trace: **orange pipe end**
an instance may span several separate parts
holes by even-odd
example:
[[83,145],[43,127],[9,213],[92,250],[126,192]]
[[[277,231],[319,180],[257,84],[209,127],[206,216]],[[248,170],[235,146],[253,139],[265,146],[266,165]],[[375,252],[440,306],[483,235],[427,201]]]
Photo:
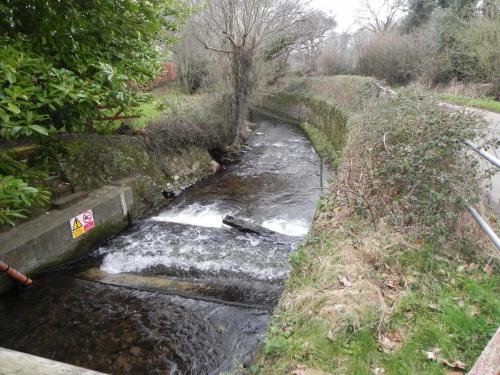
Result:
[[0,261],[0,272],[4,272],[8,276],[22,285],[27,286],[32,285],[32,280],[25,275],[21,273],[7,264],[3,262]]

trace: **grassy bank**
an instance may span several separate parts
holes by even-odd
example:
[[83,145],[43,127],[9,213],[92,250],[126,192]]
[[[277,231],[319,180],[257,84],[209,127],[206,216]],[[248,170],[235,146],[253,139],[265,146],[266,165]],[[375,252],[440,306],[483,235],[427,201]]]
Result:
[[474,99],[457,96],[443,95],[438,95],[439,99],[443,100],[450,103],[460,105],[474,107],[500,113],[500,102],[492,99],[482,98],[478,99]]
[[[487,257],[472,255],[476,250],[473,246],[463,246],[458,257],[454,244],[445,249],[405,239],[387,228],[374,230],[369,222],[352,214],[335,228],[330,228],[332,208],[325,208],[306,244],[291,259],[294,269],[286,291],[275,314],[259,359],[263,374],[288,374],[307,369],[320,369],[332,374],[445,374],[447,370],[470,368],[500,323],[499,276],[492,271],[492,264]],[[436,360],[430,360],[428,352],[436,354]]]
[[[467,153],[456,140],[478,131],[477,120],[466,114],[449,114],[421,92],[405,89],[395,98],[378,97],[373,84],[354,77],[331,78],[299,84],[303,92],[332,102],[338,87],[352,87],[342,91],[343,109],[349,113],[347,137],[337,175],[330,192],[320,203],[320,211],[307,242],[289,258],[294,269],[273,318],[259,356],[249,373],[306,375],[321,374],[431,374],[463,373],[470,368],[500,323],[500,279],[497,254],[464,211],[465,201],[475,202],[479,177],[475,173],[475,165],[468,160]],[[325,137],[315,138],[314,130],[311,139],[318,149],[324,148]],[[366,94],[359,105],[359,92]],[[290,88],[297,94],[296,82]]]
[[[200,100],[201,96],[185,94],[177,87],[172,84],[161,86],[152,90],[148,101],[140,103],[139,107],[135,108],[131,108],[121,115],[138,114],[139,118],[126,120],[126,123],[132,128],[137,130],[145,128],[148,123],[159,119],[160,117],[180,112]],[[110,131],[117,128],[121,125],[122,120],[110,121],[106,122],[106,128]],[[109,116],[114,116],[117,110],[105,110],[102,115]]]

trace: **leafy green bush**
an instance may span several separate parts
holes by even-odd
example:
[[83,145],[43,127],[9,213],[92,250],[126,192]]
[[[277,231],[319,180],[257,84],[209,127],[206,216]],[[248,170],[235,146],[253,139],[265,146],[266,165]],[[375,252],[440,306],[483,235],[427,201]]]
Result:
[[0,129],[0,136],[7,138],[36,135],[47,135],[49,129],[81,129],[89,121],[99,116],[98,105],[124,109],[144,97],[130,89],[132,83],[139,84],[149,81],[158,73],[160,52],[156,44],[168,42],[167,32],[177,29],[176,22],[185,9],[172,0],[107,1],[103,2],[95,0],[80,2],[49,0],[16,1],[6,0],[0,7]]
[[470,151],[461,141],[481,136],[485,123],[472,113],[451,111],[439,105],[430,97],[418,90],[410,88],[400,91],[396,97],[385,100],[377,100],[360,114],[352,118],[348,144],[343,157],[353,162],[344,166],[341,176],[350,204],[371,218],[376,224],[380,218],[384,218],[403,231],[411,230],[418,235],[429,236],[435,239],[446,238],[455,231],[459,217],[466,204],[476,202],[479,182],[477,159],[470,156]]
[[449,79],[455,77],[461,80],[476,82],[489,82],[493,84],[492,96],[500,96],[500,73],[498,67],[500,63],[500,53],[497,48],[500,43],[500,14],[497,10],[497,15],[490,17],[484,16],[464,17],[459,14],[449,14],[439,26],[440,50],[441,59],[443,63],[443,79]]
[[11,139],[28,136],[47,136],[50,130],[60,129],[73,130],[81,130],[86,122],[97,116],[96,106],[103,103],[112,103],[116,105],[124,105],[137,99],[137,95],[126,90],[126,77],[114,78],[114,70],[110,65],[101,63],[94,67],[95,72],[92,78],[92,82],[81,78],[73,72],[63,68],[57,68],[44,58],[30,51],[26,43],[21,41],[15,42],[4,38],[0,47],[0,117],[1,123],[0,136],[7,139]]
[[14,220],[26,217],[29,209],[34,206],[43,206],[47,204],[50,197],[50,193],[44,189],[29,186],[28,181],[40,180],[48,176],[47,174],[39,169],[29,168],[27,164],[19,160],[14,152],[0,151],[0,225],[14,225]]
[[50,195],[47,191],[29,186],[27,183],[20,179],[10,176],[4,176],[0,175],[0,225],[10,225],[14,226],[14,219],[27,218],[26,214],[29,208],[33,206],[42,206],[48,203]]
[[[0,137],[9,140],[30,137],[36,141],[49,143],[53,140],[47,136],[58,131],[92,130],[93,120],[102,115],[98,109],[118,109],[129,112],[133,104],[147,100],[147,95],[136,92],[133,88],[152,80],[159,72],[162,50],[170,41],[175,30],[186,9],[183,3],[172,0],[103,1],[95,0],[82,1],[32,0],[27,1],[5,0],[0,5]],[[0,177],[2,181],[0,192],[0,224],[13,223],[13,219],[23,217],[30,206],[43,204],[48,198],[47,191],[30,186],[38,180],[32,174],[33,170],[23,163],[4,155],[0,161]],[[45,169],[53,162],[54,152],[50,151],[37,159],[42,159],[40,169]],[[101,129],[106,130],[107,123],[100,123]]]

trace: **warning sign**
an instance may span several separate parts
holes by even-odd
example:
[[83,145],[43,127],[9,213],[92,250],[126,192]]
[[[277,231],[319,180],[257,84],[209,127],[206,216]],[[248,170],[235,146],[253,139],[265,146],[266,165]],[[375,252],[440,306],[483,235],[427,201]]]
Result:
[[73,239],[74,239],[87,232],[94,228],[95,226],[94,218],[92,210],[90,209],[71,219],[70,220],[70,226],[72,234]]

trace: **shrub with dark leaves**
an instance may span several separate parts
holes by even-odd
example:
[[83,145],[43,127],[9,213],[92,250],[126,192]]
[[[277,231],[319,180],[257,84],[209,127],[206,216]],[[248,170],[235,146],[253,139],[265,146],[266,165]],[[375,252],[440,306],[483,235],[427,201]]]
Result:
[[411,230],[420,235],[442,239],[454,232],[460,214],[468,203],[474,203],[478,198],[480,175],[477,159],[462,141],[468,139],[483,139],[484,123],[480,118],[464,111],[454,111],[440,105],[424,93],[411,88],[400,90],[395,97],[383,100],[376,100],[361,113],[351,118],[349,139],[343,157],[351,162],[344,164],[341,174],[349,202],[372,218],[375,223],[382,218],[404,231]]

